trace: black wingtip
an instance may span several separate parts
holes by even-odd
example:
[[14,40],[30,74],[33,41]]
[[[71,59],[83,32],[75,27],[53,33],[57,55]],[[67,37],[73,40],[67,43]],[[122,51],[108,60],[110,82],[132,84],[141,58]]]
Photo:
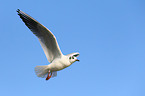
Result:
[[17,9],[18,14],[20,11],[20,9]]

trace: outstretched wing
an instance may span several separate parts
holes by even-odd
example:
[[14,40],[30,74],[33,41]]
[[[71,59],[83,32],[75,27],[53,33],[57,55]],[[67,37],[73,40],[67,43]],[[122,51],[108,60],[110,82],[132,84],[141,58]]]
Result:
[[57,41],[55,37],[51,32],[50,30],[45,27],[37,21],[27,14],[22,11],[18,9],[18,11],[17,9],[18,14],[25,24],[38,38],[42,47],[47,58],[50,63],[56,58],[60,58],[62,55],[62,54],[58,45]]

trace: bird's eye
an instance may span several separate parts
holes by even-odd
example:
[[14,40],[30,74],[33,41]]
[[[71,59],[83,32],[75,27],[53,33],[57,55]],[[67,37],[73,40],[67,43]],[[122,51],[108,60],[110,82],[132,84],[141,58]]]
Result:
[[74,59],[73,55],[72,58],[73,59]]
[[68,58],[71,59],[71,57]]

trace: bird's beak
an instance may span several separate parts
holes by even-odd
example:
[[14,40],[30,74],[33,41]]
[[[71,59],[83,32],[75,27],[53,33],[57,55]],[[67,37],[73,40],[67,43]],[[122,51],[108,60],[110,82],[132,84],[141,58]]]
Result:
[[76,61],[81,61],[77,59]]

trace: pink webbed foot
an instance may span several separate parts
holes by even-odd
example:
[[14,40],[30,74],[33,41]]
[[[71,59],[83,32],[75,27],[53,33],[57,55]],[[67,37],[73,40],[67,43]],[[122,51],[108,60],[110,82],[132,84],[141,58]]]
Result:
[[52,74],[49,69],[48,75],[46,79],[47,80],[49,80],[51,78]]

